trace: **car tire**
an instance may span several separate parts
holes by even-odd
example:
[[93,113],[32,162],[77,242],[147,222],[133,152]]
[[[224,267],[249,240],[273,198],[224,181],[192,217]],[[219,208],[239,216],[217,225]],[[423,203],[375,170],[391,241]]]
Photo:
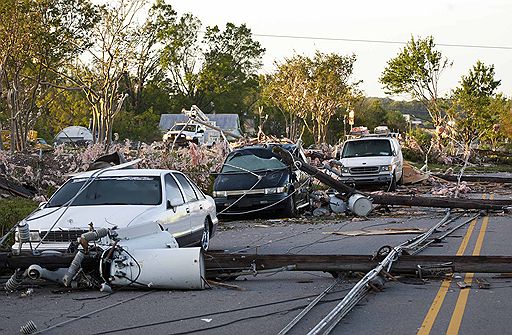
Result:
[[290,218],[296,217],[297,215],[297,211],[293,197],[293,195],[289,195],[288,199],[284,202],[286,203],[284,211],[284,216]]
[[204,223],[204,227],[200,243],[201,248],[203,251],[207,251],[209,247],[210,239],[210,230],[209,219],[207,218],[205,218]]
[[403,170],[402,168],[400,180],[399,178],[398,183],[398,185],[403,185],[404,175]]
[[397,184],[396,175],[397,174],[393,173],[392,179],[388,188],[388,191],[392,192],[396,191],[397,187]]

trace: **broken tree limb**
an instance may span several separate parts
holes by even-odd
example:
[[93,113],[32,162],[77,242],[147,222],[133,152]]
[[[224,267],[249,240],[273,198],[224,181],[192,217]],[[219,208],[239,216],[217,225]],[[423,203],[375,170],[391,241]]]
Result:
[[477,209],[488,210],[502,210],[512,206],[512,200],[493,200],[473,199],[469,199],[438,197],[410,196],[402,196],[386,194],[381,194],[379,195],[371,195],[374,204],[376,204],[410,206],[432,207],[445,208]]
[[[501,177],[493,176],[473,175],[464,175],[461,177],[461,181],[472,182],[481,182],[502,183],[512,183],[512,177]],[[450,174],[433,174],[433,176],[440,178],[447,181],[454,182],[458,182],[458,176]]]

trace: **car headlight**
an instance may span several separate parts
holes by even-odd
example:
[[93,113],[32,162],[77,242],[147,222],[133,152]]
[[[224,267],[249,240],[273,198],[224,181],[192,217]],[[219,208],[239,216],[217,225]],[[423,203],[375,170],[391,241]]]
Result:
[[194,138],[191,136],[186,136],[186,140],[191,140]]
[[212,193],[213,197],[227,197],[227,191],[213,191]]
[[273,194],[284,193],[288,190],[287,189],[286,187],[276,187],[274,188],[265,188],[264,191],[265,194]]
[[[38,231],[31,231],[29,234],[29,238],[31,242],[37,242],[41,241],[41,239],[40,235]],[[19,242],[19,232],[16,231],[15,234],[15,242]]]
[[350,171],[348,167],[342,167],[341,169],[342,173],[350,173]]
[[381,172],[392,171],[393,167],[393,165],[384,165],[383,167],[382,165],[380,170]]

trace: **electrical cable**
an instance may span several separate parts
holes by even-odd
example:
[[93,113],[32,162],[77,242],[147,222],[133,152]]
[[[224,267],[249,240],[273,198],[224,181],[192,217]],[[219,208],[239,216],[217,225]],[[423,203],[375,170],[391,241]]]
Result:
[[[256,37],[284,38],[293,39],[317,40],[334,41],[354,42],[363,43],[391,44],[397,44],[404,45],[408,43],[408,42],[389,40],[360,39],[340,38],[329,37],[311,36],[288,35],[270,34],[259,34],[253,33],[252,35]],[[450,47],[470,48],[491,49],[508,50],[512,50],[512,46],[488,45],[466,44],[435,43],[439,46]]]
[[92,315],[117,306],[122,304],[139,298],[152,293],[155,291],[148,291],[134,297],[129,298],[121,301],[101,308],[77,317],[61,322],[49,327],[36,332],[33,334],[37,334],[44,333],[50,330],[57,328],[74,321],[88,317]]
[[[294,298],[288,299],[272,302],[255,305],[220,311],[218,311],[211,313],[207,313],[185,317],[181,317],[174,319],[154,322],[133,326],[115,329],[112,329],[96,333],[96,335],[103,334],[107,334],[143,328],[152,327],[160,325],[172,323],[174,322],[190,320],[205,317],[216,315],[219,315],[247,310],[264,307],[307,299],[318,296],[315,294]],[[340,290],[334,291],[331,293],[336,293],[348,291],[350,289],[342,289]],[[307,304],[303,304],[294,309],[295,310],[307,306]],[[336,301],[339,299],[333,299],[329,300],[325,300],[324,303]],[[225,324],[213,326],[216,327],[225,326]],[[204,328],[204,330],[208,330],[212,328]],[[202,330],[194,330],[197,332]],[[183,334],[191,333],[187,332]],[[282,313],[283,311],[277,312]],[[191,331],[192,333],[195,331]]]

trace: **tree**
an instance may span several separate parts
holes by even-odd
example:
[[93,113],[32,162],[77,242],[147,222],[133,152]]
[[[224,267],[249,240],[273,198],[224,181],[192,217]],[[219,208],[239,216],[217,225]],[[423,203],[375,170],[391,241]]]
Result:
[[108,5],[99,8],[100,20],[92,30],[92,38],[97,42],[87,50],[92,59],[89,63],[83,61],[77,64],[72,64],[73,72],[70,77],[78,86],[82,88],[92,109],[92,130],[95,142],[110,143],[112,139],[114,118],[122,111],[124,101],[130,95],[120,89],[121,80],[125,77],[129,64],[132,64],[136,50],[140,45],[141,39],[137,37],[140,30],[136,20],[136,16],[145,4],[145,0],[119,0],[118,2]]
[[408,94],[414,99],[421,101],[428,111],[434,126],[438,126],[442,124],[444,115],[439,99],[438,84],[439,79],[443,71],[452,64],[448,59],[443,57],[440,51],[435,50],[435,45],[432,35],[423,39],[420,38],[416,40],[412,37],[411,39],[395,58],[390,59],[379,80],[384,86],[388,94]]
[[176,28],[176,13],[171,5],[167,5],[163,0],[157,0],[148,12],[147,20],[139,27],[133,31],[134,47],[130,63],[127,64],[124,74],[124,80],[125,88],[129,95],[129,106],[132,111],[136,113],[141,113],[146,110],[143,104],[143,93],[147,82],[155,79],[161,71],[162,48],[159,44],[163,32]]
[[465,148],[469,148],[471,143],[486,136],[491,137],[493,132],[495,132],[494,125],[499,124],[501,116],[499,111],[504,109],[505,99],[495,92],[501,81],[494,78],[495,73],[493,65],[487,66],[479,61],[469,71],[468,75],[462,76],[459,87],[454,90],[452,96],[453,107],[449,109],[448,113],[453,129],[453,135]]
[[285,112],[290,114],[290,131],[286,134],[295,140],[297,135],[296,118],[299,118],[313,135],[316,144],[325,142],[328,134],[328,125],[331,119],[336,113],[346,109],[356,92],[358,83],[349,82],[352,75],[353,65],[356,59],[355,55],[345,56],[334,54],[324,54],[317,51],[313,58],[302,56],[295,56],[278,65],[278,70],[272,76],[266,89],[266,95]]
[[244,25],[237,26],[228,22],[222,32],[218,26],[207,27],[203,40],[200,36],[201,22],[190,14],[186,14],[179,18],[174,26],[169,26],[159,32],[159,42],[165,46],[162,55],[162,68],[168,76],[171,86],[171,95],[187,106],[195,104],[205,112],[216,110],[226,113],[237,113],[248,112],[256,101],[258,82],[256,72],[261,65],[261,60],[264,50],[258,42],[253,40],[251,31]]
[[22,150],[26,148],[28,134],[51,100],[51,94],[57,89],[55,85],[51,85],[50,81],[55,81],[57,70],[68,60],[81,52],[88,43],[87,34],[95,19],[93,7],[88,1],[72,0],[5,0],[0,4],[0,91],[9,115],[11,135],[11,150]]
[[306,89],[305,85],[307,80],[308,59],[303,56],[297,55],[291,58],[286,59],[281,63],[276,63],[277,71],[273,74],[265,77],[264,96],[278,108],[282,113],[285,120],[286,136],[294,141],[300,136],[300,127],[306,117],[307,109],[305,97],[306,93]]

